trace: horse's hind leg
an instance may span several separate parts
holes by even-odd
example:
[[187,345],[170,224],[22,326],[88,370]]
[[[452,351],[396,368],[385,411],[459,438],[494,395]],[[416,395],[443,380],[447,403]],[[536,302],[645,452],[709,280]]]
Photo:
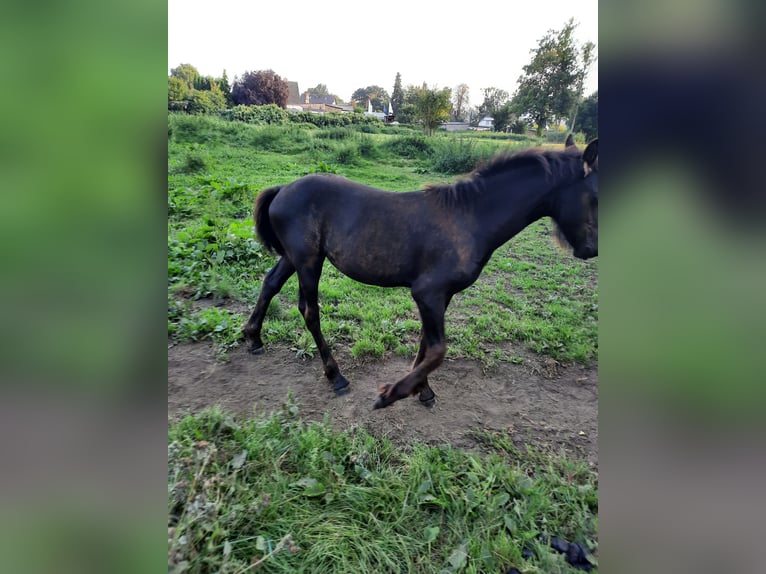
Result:
[[321,331],[318,302],[318,285],[322,267],[322,260],[313,268],[302,269],[298,273],[300,292],[299,309],[303,315],[307,327],[314,339],[324,365],[324,374],[332,384],[336,395],[345,394],[348,390],[349,382],[340,372],[337,364],[333,357]]
[[272,299],[281,289],[289,278],[295,271],[295,267],[283,256],[272,269],[267,274],[264,279],[262,288],[255,308],[244,328],[243,333],[246,339],[250,340],[250,345],[249,349],[251,353],[257,354],[263,351],[263,343],[261,337],[261,331],[266,312]]

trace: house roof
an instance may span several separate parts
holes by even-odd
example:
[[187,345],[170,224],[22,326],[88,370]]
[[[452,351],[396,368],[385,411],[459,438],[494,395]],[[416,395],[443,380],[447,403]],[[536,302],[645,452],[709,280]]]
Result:
[[309,100],[307,103],[306,98],[306,93],[303,94],[300,103],[319,104],[335,104],[335,97],[331,95],[319,95],[308,92]]
[[300,94],[298,84],[297,82],[288,81],[288,85],[289,91],[287,103],[289,105],[300,105]]

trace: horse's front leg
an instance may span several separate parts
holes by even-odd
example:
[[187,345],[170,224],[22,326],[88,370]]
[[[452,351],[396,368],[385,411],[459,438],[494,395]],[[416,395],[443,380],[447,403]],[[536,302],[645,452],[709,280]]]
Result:
[[333,357],[321,331],[318,302],[318,284],[321,271],[321,261],[317,271],[307,270],[299,272],[299,283],[300,293],[299,308],[304,318],[307,327],[314,339],[324,366],[324,374],[332,384],[336,395],[342,395],[348,392],[349,382],[340,372],[338,365]]
[[[420,403],[427,407],[432,407],[435,403],[435,394],[429,384],[426,376],[423,381],[415,392],[419,392],[419,397]],[[412,371],[424,360],[426,353],[427,345],[424,331],[421,329],[420,343],[418,352],[412,366]]]
[[[419,400],[421,404],[427,407],[432,407],[435,403],[435,394],[429,384],[426,376],[419,388],[414,392],[419,392]],[[424,329],[421,329],[420,343],[418,352],[411,368],[415,369],[422,361],[425,357],[427,346]],[[452,295],[448,294],[445,306],[445,312],[451,300]]]
[[281,257],[277,263],[267,274],[264,279],[261,291],[255,308],[243,330],[243,334],[246,339],[250,341],[249,351],[254,354],[262,353],[264,345],[261,336],[262,325],[269,305],[274,296],[280,291],[289,277],[295,272],[295,268],[285,257]]
[[430,292],[424,293],[413,288],[413,296],[418,306],[423,324],[421,346],[416,361],[416,365],[409,374],[393,385],[389,384],[384,386],[381,393],[373,406],[374,409],[383,408],[418,391],[422,393],[430,390],[427,380],[428,374],[437,368],[443,361],[446,354],[446,347],[444,327],[444,314],[449,298],[442,292]]

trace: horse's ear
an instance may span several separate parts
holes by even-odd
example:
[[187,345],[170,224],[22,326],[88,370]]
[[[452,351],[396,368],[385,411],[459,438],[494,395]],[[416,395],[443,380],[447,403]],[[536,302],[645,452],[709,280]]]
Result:
[[590,142],[583,153],[583,158],[586,175],[591,172],[598,169],[598,139],[595,139]]
[[572,133],[569,133],[569,134],[566,139],[565,144],[565,148],[567,148],[575,146]]

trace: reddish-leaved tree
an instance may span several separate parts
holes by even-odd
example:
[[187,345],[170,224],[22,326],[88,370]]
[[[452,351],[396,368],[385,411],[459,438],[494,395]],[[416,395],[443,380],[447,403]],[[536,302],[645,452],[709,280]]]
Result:
[[260,70],[253,72],[246,71],[241,78],[235,79],[231,91],[231,96],[235,105],[256,105],[275,104],[285,109],[289,93],[288,82],[283,79],[272,70]]

